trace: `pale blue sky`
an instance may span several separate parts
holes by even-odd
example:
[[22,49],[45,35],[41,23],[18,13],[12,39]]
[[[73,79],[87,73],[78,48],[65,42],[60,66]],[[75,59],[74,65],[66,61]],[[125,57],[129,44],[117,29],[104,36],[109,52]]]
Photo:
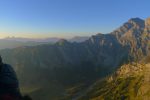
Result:
[[104,33],[108,33],[112,31],[117,28],[129,19],[135,17],[139,17],[144,19],[150,16],[150,12],[149,10],[150,8],[149,3],[150,5],[150,0],[0,0],[0,37],[10,36],[29,37],[66,37],[75,36],[90,35],[95,34],[98,32]]

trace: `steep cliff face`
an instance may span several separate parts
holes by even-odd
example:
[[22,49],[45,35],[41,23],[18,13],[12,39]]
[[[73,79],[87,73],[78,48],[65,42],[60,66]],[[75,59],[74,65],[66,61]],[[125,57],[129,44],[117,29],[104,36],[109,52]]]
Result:
[[130,60],[136,59],[137,60],[138,60],[145,56],[149,53],[150,49],[150,34],[148,30],[149,30],[149,18],[144,21],[144,20],[137,18],[133,18],[131,19],[118,29],[111,33],[117,37],[117,39],[121,45],[127,47],[128,49],[128,55],[130,56]]
[[150,18],[147,18],[145,22],[145,26],[146,26],[145,30],[146,32],[150,32]]

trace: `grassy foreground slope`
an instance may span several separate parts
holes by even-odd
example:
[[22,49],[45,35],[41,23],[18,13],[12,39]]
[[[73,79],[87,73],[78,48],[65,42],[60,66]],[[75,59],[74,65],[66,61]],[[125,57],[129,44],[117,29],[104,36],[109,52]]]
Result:
[[95,83],[93,87],[88,90],[86,94],[78,99],[79,100],[150,100],[150,64],[143,64],[131,63],[133,64],[128,64],[124,65],[111,76],[105,79],[101,80],[100,81]]

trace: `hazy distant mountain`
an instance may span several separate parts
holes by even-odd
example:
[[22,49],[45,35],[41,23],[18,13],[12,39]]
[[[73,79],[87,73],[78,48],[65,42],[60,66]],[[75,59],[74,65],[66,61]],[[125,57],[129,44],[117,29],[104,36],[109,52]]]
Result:
[[0,49],[10,48],[14,48],[17,47],[22,46],[23,43],[21,42],[8,40],[0,39]]
[[[44,44],[52,44],[57,42],[62,39],[58,38],[52,38],[38,39],[26,38],[22,38],[10,37],[6,37],[8,38],[0,39],[0,49],[13,48],[24,46],[32,46]],[[68,41],[73,42],[82,42],[88,39],[88,37],[75,37],[71,39],[68,39]]]
[[68,41],[73,42],[83,42],[89,39],[89,37],[83,37],[77,36],[75,37],[74,37],[68,40]]
[[[85,94],[86,98],[88,98],[86,94],[89,89],[87,87],[92,85],[96,80],[104,78],[109,75],[115,72],[121,66],[130,62],[138,62],[142,60],[146,56],[150,53],[150,18],[145,20],[145,21],[139,18],[131,18],[128,22],[124,23],[121,27],[108,34],[102,34],[100,33],[96,35],[91,36],[88,40],[85,40],[81,42],[70,42],[64,39],[61,39],[57,42],[53,44],[45,44],[36,46],[28,47],[20,47],[13,49],[9,49],[1,50],[0,53],[3,57],[5,62],[12,64],[15,68],[19,77],[21,84],[21,86],[25,88],[24,92],[30,93],[35,100],[50,100],[48,99],[57,100],[72,100],[70,99],[76,100],[81,97]],[[109,85],[106,84],[106,86],[109,90]],[[121,98],[120,93],[117,98]],[[95,94],[97,95],[101,95],[101,91],[100,94]],[[89,99],[81,99],[84,100],[89,100]],[[114,98],[109,100],[115,100]],[[93,96],[91,97],[97,97]]]
[[0,39],[0,50],[3,49],[8,49],[9,47],[9,49],[18,47],[27,46],[34,46],[44,44],[53,44],[53,42],[40,42],[30,41],[26,41],[22,40],[24,41],[15,40],[11,39],[13,40],[9,39],[11,40],[7,39]]
[[34,46],[44,44],[51,44],[55,43],[61,39],[57,38],[50,38],[40,39],[24,38],[10,37],[6,37],[8,38],[0,39],[0,49],[14,48],[18,47],[27,46]]
[[60,38],[28,38],[14,37],[6,37],[8,38],[4,38],[4,40],[10,40],[22,42],[49,42],[53,43],[57,42]]
[[[30,41],[35,42],[48,42],[55,43],[61,39],[62,38],[36,38],[38,39],[34,38],[23,38],[19,37],[21,38],[17,37],[7,37],[2,40],[5,40],[17,41],[22,42],[32,42]],[[68,41],[73,42],[82,42],[89,39],[89,37],[85,36],[80,37],[82,36],[76,36],[70,39],[67,39]]]

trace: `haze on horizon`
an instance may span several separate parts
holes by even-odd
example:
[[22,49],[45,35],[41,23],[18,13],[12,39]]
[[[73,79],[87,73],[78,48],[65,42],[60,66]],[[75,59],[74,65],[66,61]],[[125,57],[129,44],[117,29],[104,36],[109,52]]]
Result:
[[63,0],[12,0],[14,1],[8,0],[4,0],[0,2],[0,38],[8,37],[8,36],[32,38],[36,38],[57,37],[63,37],[67,38],[75,36],[89,36],[93,34],[95,34],[99,32],[104,33],[108,33],[112,31],[117,27],[118,27],[129,19],[135,17],[139,17],[143,19],[144,19],[150,16],[149,13],[148,9],[150,9],[150,5],[149,7],[150,1],[148,0],[123,0],[125,1],[117,0]]

